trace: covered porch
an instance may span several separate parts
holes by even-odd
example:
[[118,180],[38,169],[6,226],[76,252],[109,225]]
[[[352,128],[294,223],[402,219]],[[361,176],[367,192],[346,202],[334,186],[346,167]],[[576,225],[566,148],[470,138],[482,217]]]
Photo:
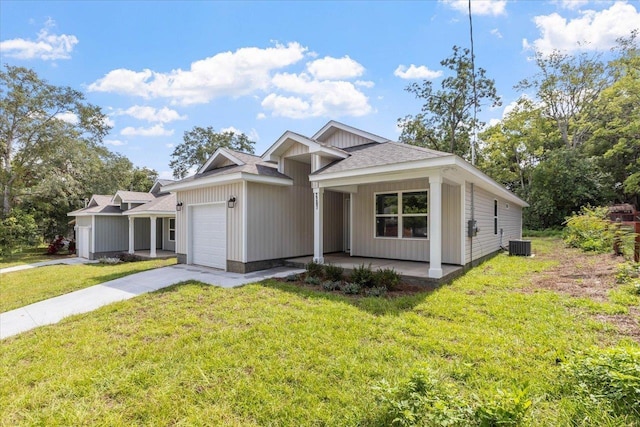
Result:
[[175,251],[173,251],[158,249],[160,250],[156,250],[155,256],[151,256],[151,250],[138,250],[133,253],[138,257],[144,259],[167,259],[176,257]]
[[136,215],[129,215],[128,219],[129,223],[129,230],[128,253],[137,255],[144,258],[167,258],[167,255],[175,256],[175,216],[169,216],[147,215],[138,214]]
[[[431,265],[427,262],[409,261],[375,258],[352,256],[347,253],[333,253],[324,255],[324,263],[341,267],[345,269],[345,273],[348,274],[356,267],[362,265],[371,266],[372,272],[381,269],[392,268],[401,275],[402,281],[409,284],[433,286],[450,281],[464,273],[464,266],[443,264],[441,266],[443,273],[442,278],[431,278],[428,273]],[[285,265],[297,268],[303,268],[313,260],[314,256],[307,256],[288,259],[285,260]]]

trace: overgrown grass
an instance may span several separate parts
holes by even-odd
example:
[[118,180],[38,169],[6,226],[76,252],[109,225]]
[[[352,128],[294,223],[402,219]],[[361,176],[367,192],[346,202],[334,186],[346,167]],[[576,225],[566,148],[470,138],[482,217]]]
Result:
[[47,261],[64,258],[64,256],[52,255],[47,254],[47,249],[46,245],[41,247],[25,249],[7,256],[0,257],[0,269],[5,268],[44,261]]
[[[438,373],[441,379],[455,384],[462,400],[492,402],[501,390],[524,390],[533,403],[522,423],[535,426],[588,425],[590,419],[604,420],[608,425],[633,425],[634,419],[617,418],[598,406],[577,410],[570,390],[562,387],[561,365],[578,349],[612,345],[622,341],[612,328],[604,331],[600,323],[583,321],[589,310],[572,304],[573,299],[550,291],[527,289],[532,277],[554,265],[554,261],[500,255],[437,291],[396,298],[354,298],[312,290],[273,280],[230,290],[189,282],[62,321],[57,325],[40,328],[3,341],[0,368],[0,424],[73,425],[303,425],[378,425],[383,418],[374,389],[384,379],[391,385],[405,382],[413,371],[424,368]],[[558,250],[557,242],[535,240],[534,251]]]
[[2,274],[0,282],[0,312],[4,312],[46,299],[115,279],[131,274],[159,267],[175,264],[175,258],[166,260],[154,260],[114,265],[96,264],[74,265],[54,265],[7,273]]

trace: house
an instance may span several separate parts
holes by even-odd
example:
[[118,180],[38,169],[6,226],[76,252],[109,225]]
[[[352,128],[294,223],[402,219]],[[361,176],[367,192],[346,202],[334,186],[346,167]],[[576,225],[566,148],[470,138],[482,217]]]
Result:
[[176,251],[179,263],[196,264],[242,273],[280,265],[288,258],[312,255],[316,262],[324,262],[325,254],[339,252],[362,257],[424,262],[430,279],[442,279],[444,265],[465,266],[496,253],[511,240],[521,238],[522,210],[527,204],[470,164],[455,155],[395,142],[335,121],[331,121],[310,138],[287,130],[261,157],[222,148],[217,150],[194,175],[166,186],[165,190],[175,193],[178,206]]
[[113,256],[122,252],[135,253],[153,258],[157,257],[162,250],[166,255],[175,253],[176,227],[176,196],[164,190],[164,186],[174,181],[168,180],[157,180],[149,192],[119,191],[114,195],[93,195],[85,208],[68,213],[68,216],[75,216],[76,243],[78,256],[89,259]]

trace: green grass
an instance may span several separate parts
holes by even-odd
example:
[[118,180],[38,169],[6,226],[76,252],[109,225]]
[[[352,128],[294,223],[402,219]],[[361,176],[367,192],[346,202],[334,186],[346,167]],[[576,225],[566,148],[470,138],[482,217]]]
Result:
[[[375,425],[380,408],[372,388],[384,379],[395,385],[417,368],[428,367],[456,384],[466,399],[490,399],[499,390],[524,389],[534,403],[525,420],[527,426],[589,425],[589,418],[580,418],[571,395],[563,389],[559,361],[566,360],[578,349],[616,344],[624,339],[598,321],[584,321],[596,307],[584,307],[568,296],[528,287],[533,276],[554,266],[554,261],[499,255],[438,291],[396,298],[351,298],[302,288],[273,280],[229,290],[189,282],[64,320],[60,324],[37,329],[3,341],[0,356],[0,425],[141,425],[336,426]],[[534,252],[560,250],[556,240],[534,240]],[[626,425],[630,421],[607,418],[606,409],[594,408],[590,419],[607,419],[611,425]]]
[[51,255],[47,254],[47,247],[43,246],[41,247],[24,249],[20,251],[7,256],[0,257],[0,269],[21,265],[34,263],[44,261],[66,258],[66,256]]
[[0,282],[0,313],[53,297],[122,277],[131,274],[176,263],[175,259],[167,260],[154,260],[129,263],[123,263],[115,265],[95,264],[73,265],[56,265],[41,267],[2,274]]

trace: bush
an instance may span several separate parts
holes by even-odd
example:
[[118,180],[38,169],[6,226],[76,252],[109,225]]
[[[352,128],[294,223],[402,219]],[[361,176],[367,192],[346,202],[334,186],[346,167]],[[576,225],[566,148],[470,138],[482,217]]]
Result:
[[327,291],[331,291],[340,290],[340,285],[342,284],[338,281],[334,281],[329,280],[322,282],[322,288]]
[[506,392],[501,390],[497,390],[497,395],[485,402],[480,403],[476,409],[475,414],[475,418],[480,426],[519,426],[533,402],[526,396],[526,390],[519,390],[512,392]]
[[320,279],[316,277],[308,275],[307,276],[305,279],[305,283],[316,286],[319,286],[321,283]]
[[328,280],[335,281],[339,281],[343,280],[344,268],[337,266],[329,264],[328,264],[324,266],[324,272],[325,276]]
[[361,290],[361,286],[359,284],[355,283],[347,282],[342,287],[342,291],[346,294],[354,295],[359,294]]
[[387,290],[392,290],[396,289],[400,282],[400,275],[392,268],[387,268],[383,269],[378,269],[374,274],[373,279],[376,287],[383,288]]
[[625,284],[631,282],[631,280],[640,277],[640,264],[634,263],[629,262],[629,263],[618,264],[616,275],[616,282],[620,284]]
[[120,258],[114,257],[103,257],[98,260],[100,264],[114,265],[122,262]]
[[47,251],[48,254],[52,255],[56,254],[65,247],[65,239],[61,236],[57,236],[49,245]]
[[587,206],[582,208],[579,214],[574,214],[565,221],[566,227],[563,239],[569,246],[579,248],[585,251],[592,251],[600,253],[605,253],[612,250],[613,246],[614,238],[611,227],[611,222],[606,219],[608,215],[608,209],[604,207],[600,207],[592,208]]
[[298,274],[290,274],[285,277],[285,281],[290,282],[296,282],[300,280],[300,275]]
[[378,286],[373,286],[373,287],[365,289],[365,294],[366,296],[377,297],[381,297],[386,295],[387,291],[388,290],[384,287]]
[[569,390],[577,391],[584,401],[591,403],[599,403],[606,402],[610,404],[615,414],[630,416],[640,423],[640,376],[640,349],[628,347],[618,347],[606,349],[595,349],[578,355],[564,366],[563,371],[566,377]]
[[317,277],[322,277],[323,273],[323,265],[312,261],[305,266],[307,273],[308,276]]
[[15,251],[22,248],[35,246],[38,242],[38,227],[32,215],[26,213],[18,209],[13,209],[7,217],[0,221],[0,255],[9,255]]
[[130,254],[126,252],[124,252],[117,255],[117,257],[123,262],[136,262],[144,260],[140,257],[134,254]]
[[371,269],[371,263],[368,267],[362,264],[355,268],[354,268],[350,276],[350,281],[359,285],[366,288],[374,286],[374,275]]

